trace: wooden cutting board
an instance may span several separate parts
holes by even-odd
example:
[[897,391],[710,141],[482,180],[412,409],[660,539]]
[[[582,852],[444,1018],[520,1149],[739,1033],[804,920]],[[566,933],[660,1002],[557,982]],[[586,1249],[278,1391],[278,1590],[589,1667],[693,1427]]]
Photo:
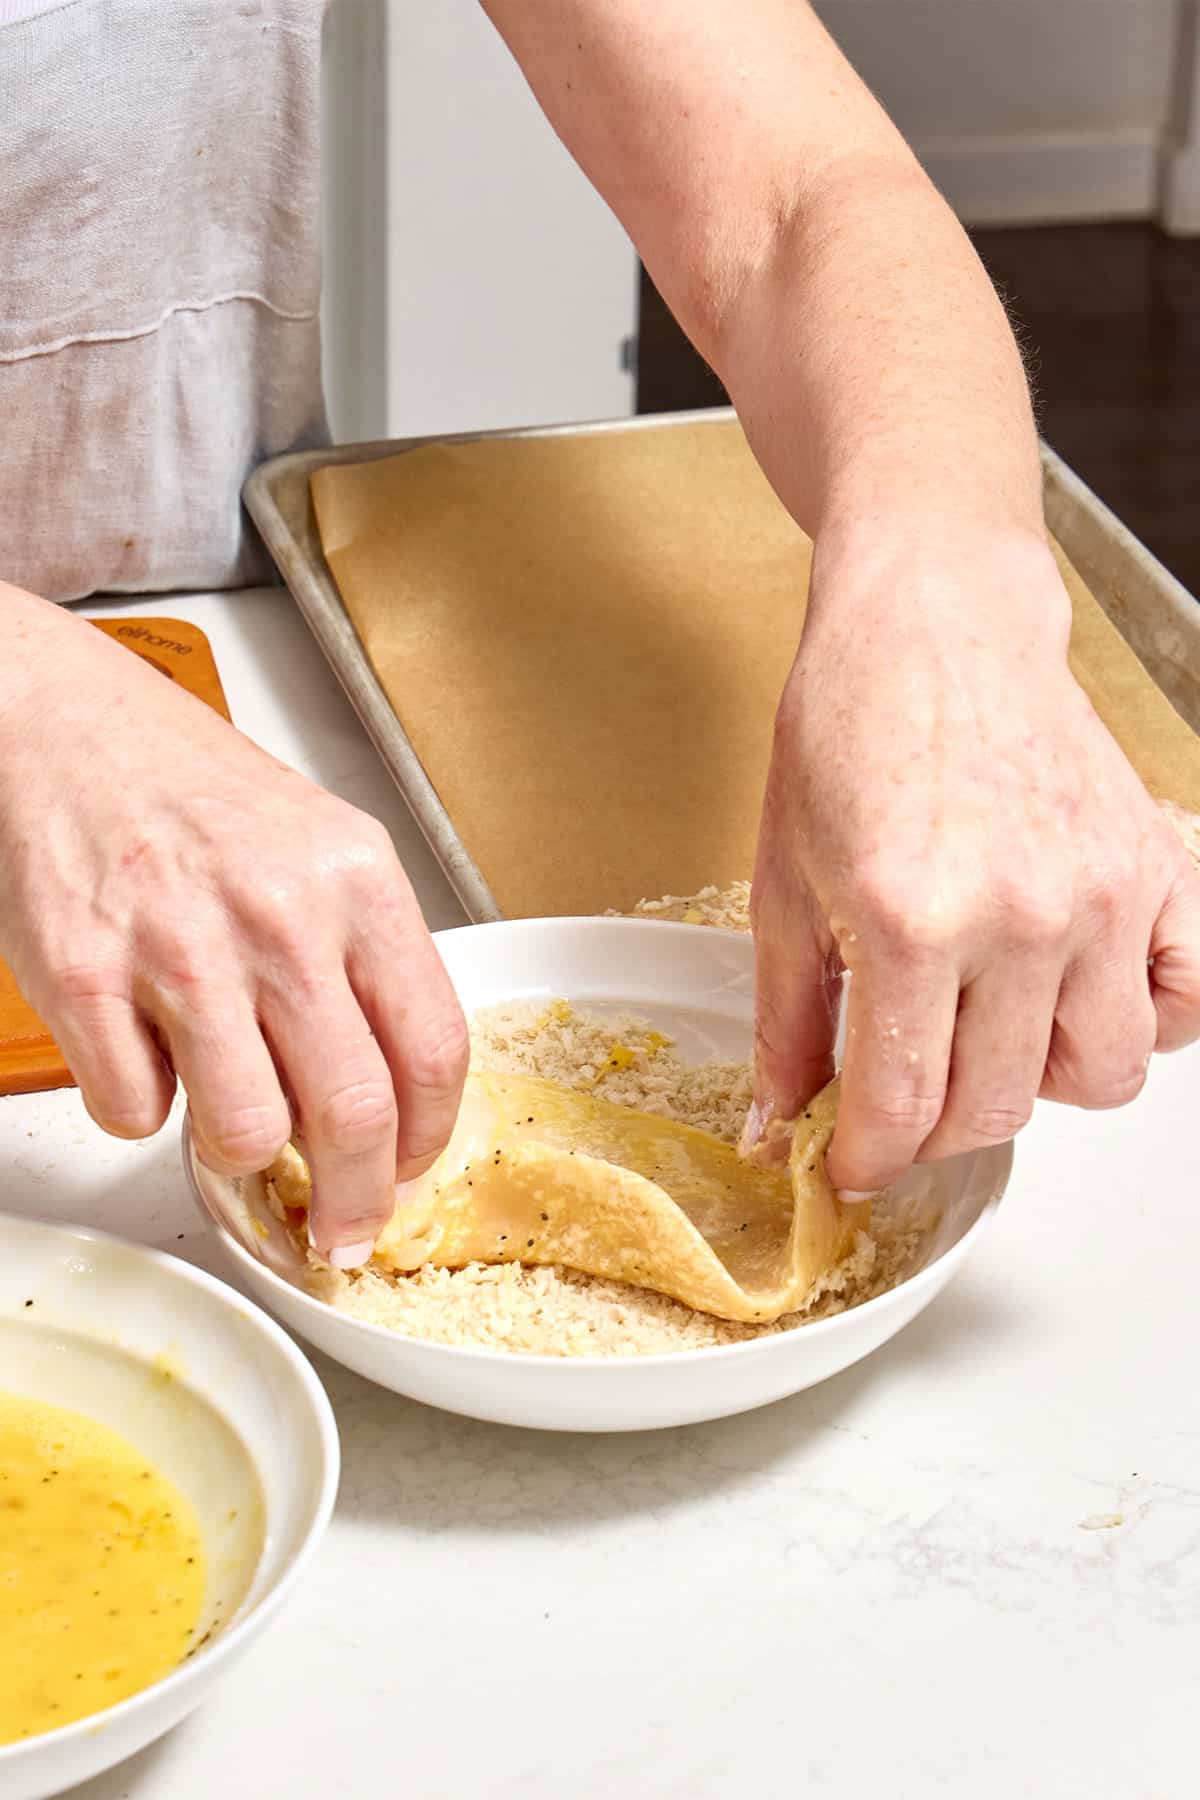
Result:
[[[93,625],[155,667],[160,673],[207,703],[227,720],[230,715],[209,643],[203,632],[189,623],[167,618],[114,618],[91,621]],[[0,1095],[36,1092],[72,1085],[72,1077],[55,1042],[42,1021],[24,1000],[9,969],[0,960]]]

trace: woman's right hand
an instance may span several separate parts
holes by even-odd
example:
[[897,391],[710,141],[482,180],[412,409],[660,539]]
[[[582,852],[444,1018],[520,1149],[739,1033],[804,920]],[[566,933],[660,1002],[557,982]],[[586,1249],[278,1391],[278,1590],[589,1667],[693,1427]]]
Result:
[[0,584],[0,951],[57,1040],[94,1120],[115,1136],[142,1139],[163,1126],[179,1077],[187,1092],[199,1155],[214,1168],[234,1175],[264,1168],[296,1129],[304,1139],[314,1177],[313,1237],[318,1248],[340,1267],[358,1264],[395,1207],[396,1186],[425,1172],[447,1142],[457,1111],[469,1051],[461,1010],[385,828],[264,753],[207,708],[78,618]]

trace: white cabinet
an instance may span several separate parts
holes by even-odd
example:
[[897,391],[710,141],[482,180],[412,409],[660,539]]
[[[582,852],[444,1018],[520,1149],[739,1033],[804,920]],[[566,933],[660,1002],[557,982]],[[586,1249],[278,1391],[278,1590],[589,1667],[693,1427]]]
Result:
[[335,433],[341,440],[618,416],[634,410],[634,380],[627,361],[636,326],[637,261],[627,236],[559,143],[476,0],[334,0],[328,19],[325,62],[326,374]]

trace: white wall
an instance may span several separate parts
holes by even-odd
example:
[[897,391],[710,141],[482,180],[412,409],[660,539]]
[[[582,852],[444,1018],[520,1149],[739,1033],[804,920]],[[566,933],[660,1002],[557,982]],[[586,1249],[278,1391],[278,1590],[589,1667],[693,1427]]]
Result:
[[1158,213],[1163,195],[1174,195],[1167,224],[1191,230],[1179,164],[1198,109],[1188,74],[1196,0],[816,0],[818,10],[856,66],[883,100],[959,213],[970,223],[1043,221],[1091,217],[1138,217]]
[[327,30],[326,245],[331,277],[327,298],[327,374],[335,431],[339,437],[392,436],[616,416],[633,411],[634,376],[622,363],[623,346],[636,330],[637,260],[624,232],[558,142],[476,0],[334,0]]

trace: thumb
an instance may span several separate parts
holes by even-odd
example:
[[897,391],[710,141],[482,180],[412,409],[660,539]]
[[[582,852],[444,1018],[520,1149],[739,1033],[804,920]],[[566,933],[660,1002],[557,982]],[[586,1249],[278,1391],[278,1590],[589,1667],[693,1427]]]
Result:
[[1156,1047],[1160,1052],[1180,1049],[1200,1037],[1200,880],[1189,867],[1181,872],[1158,917],[1151,939],[1151,989],[1158,1020]]
[[[755,1008],[754,1099],[740,1145],[745,1155],[761,1144],[772,1121],[791,1121],[832,1077],[841,981],[841,964],[829,948],[812,896],[806,892],[788,902],[772,884],[755,911]],[[782,1142],[779,1154],[786,1155],[788,1146]]]

